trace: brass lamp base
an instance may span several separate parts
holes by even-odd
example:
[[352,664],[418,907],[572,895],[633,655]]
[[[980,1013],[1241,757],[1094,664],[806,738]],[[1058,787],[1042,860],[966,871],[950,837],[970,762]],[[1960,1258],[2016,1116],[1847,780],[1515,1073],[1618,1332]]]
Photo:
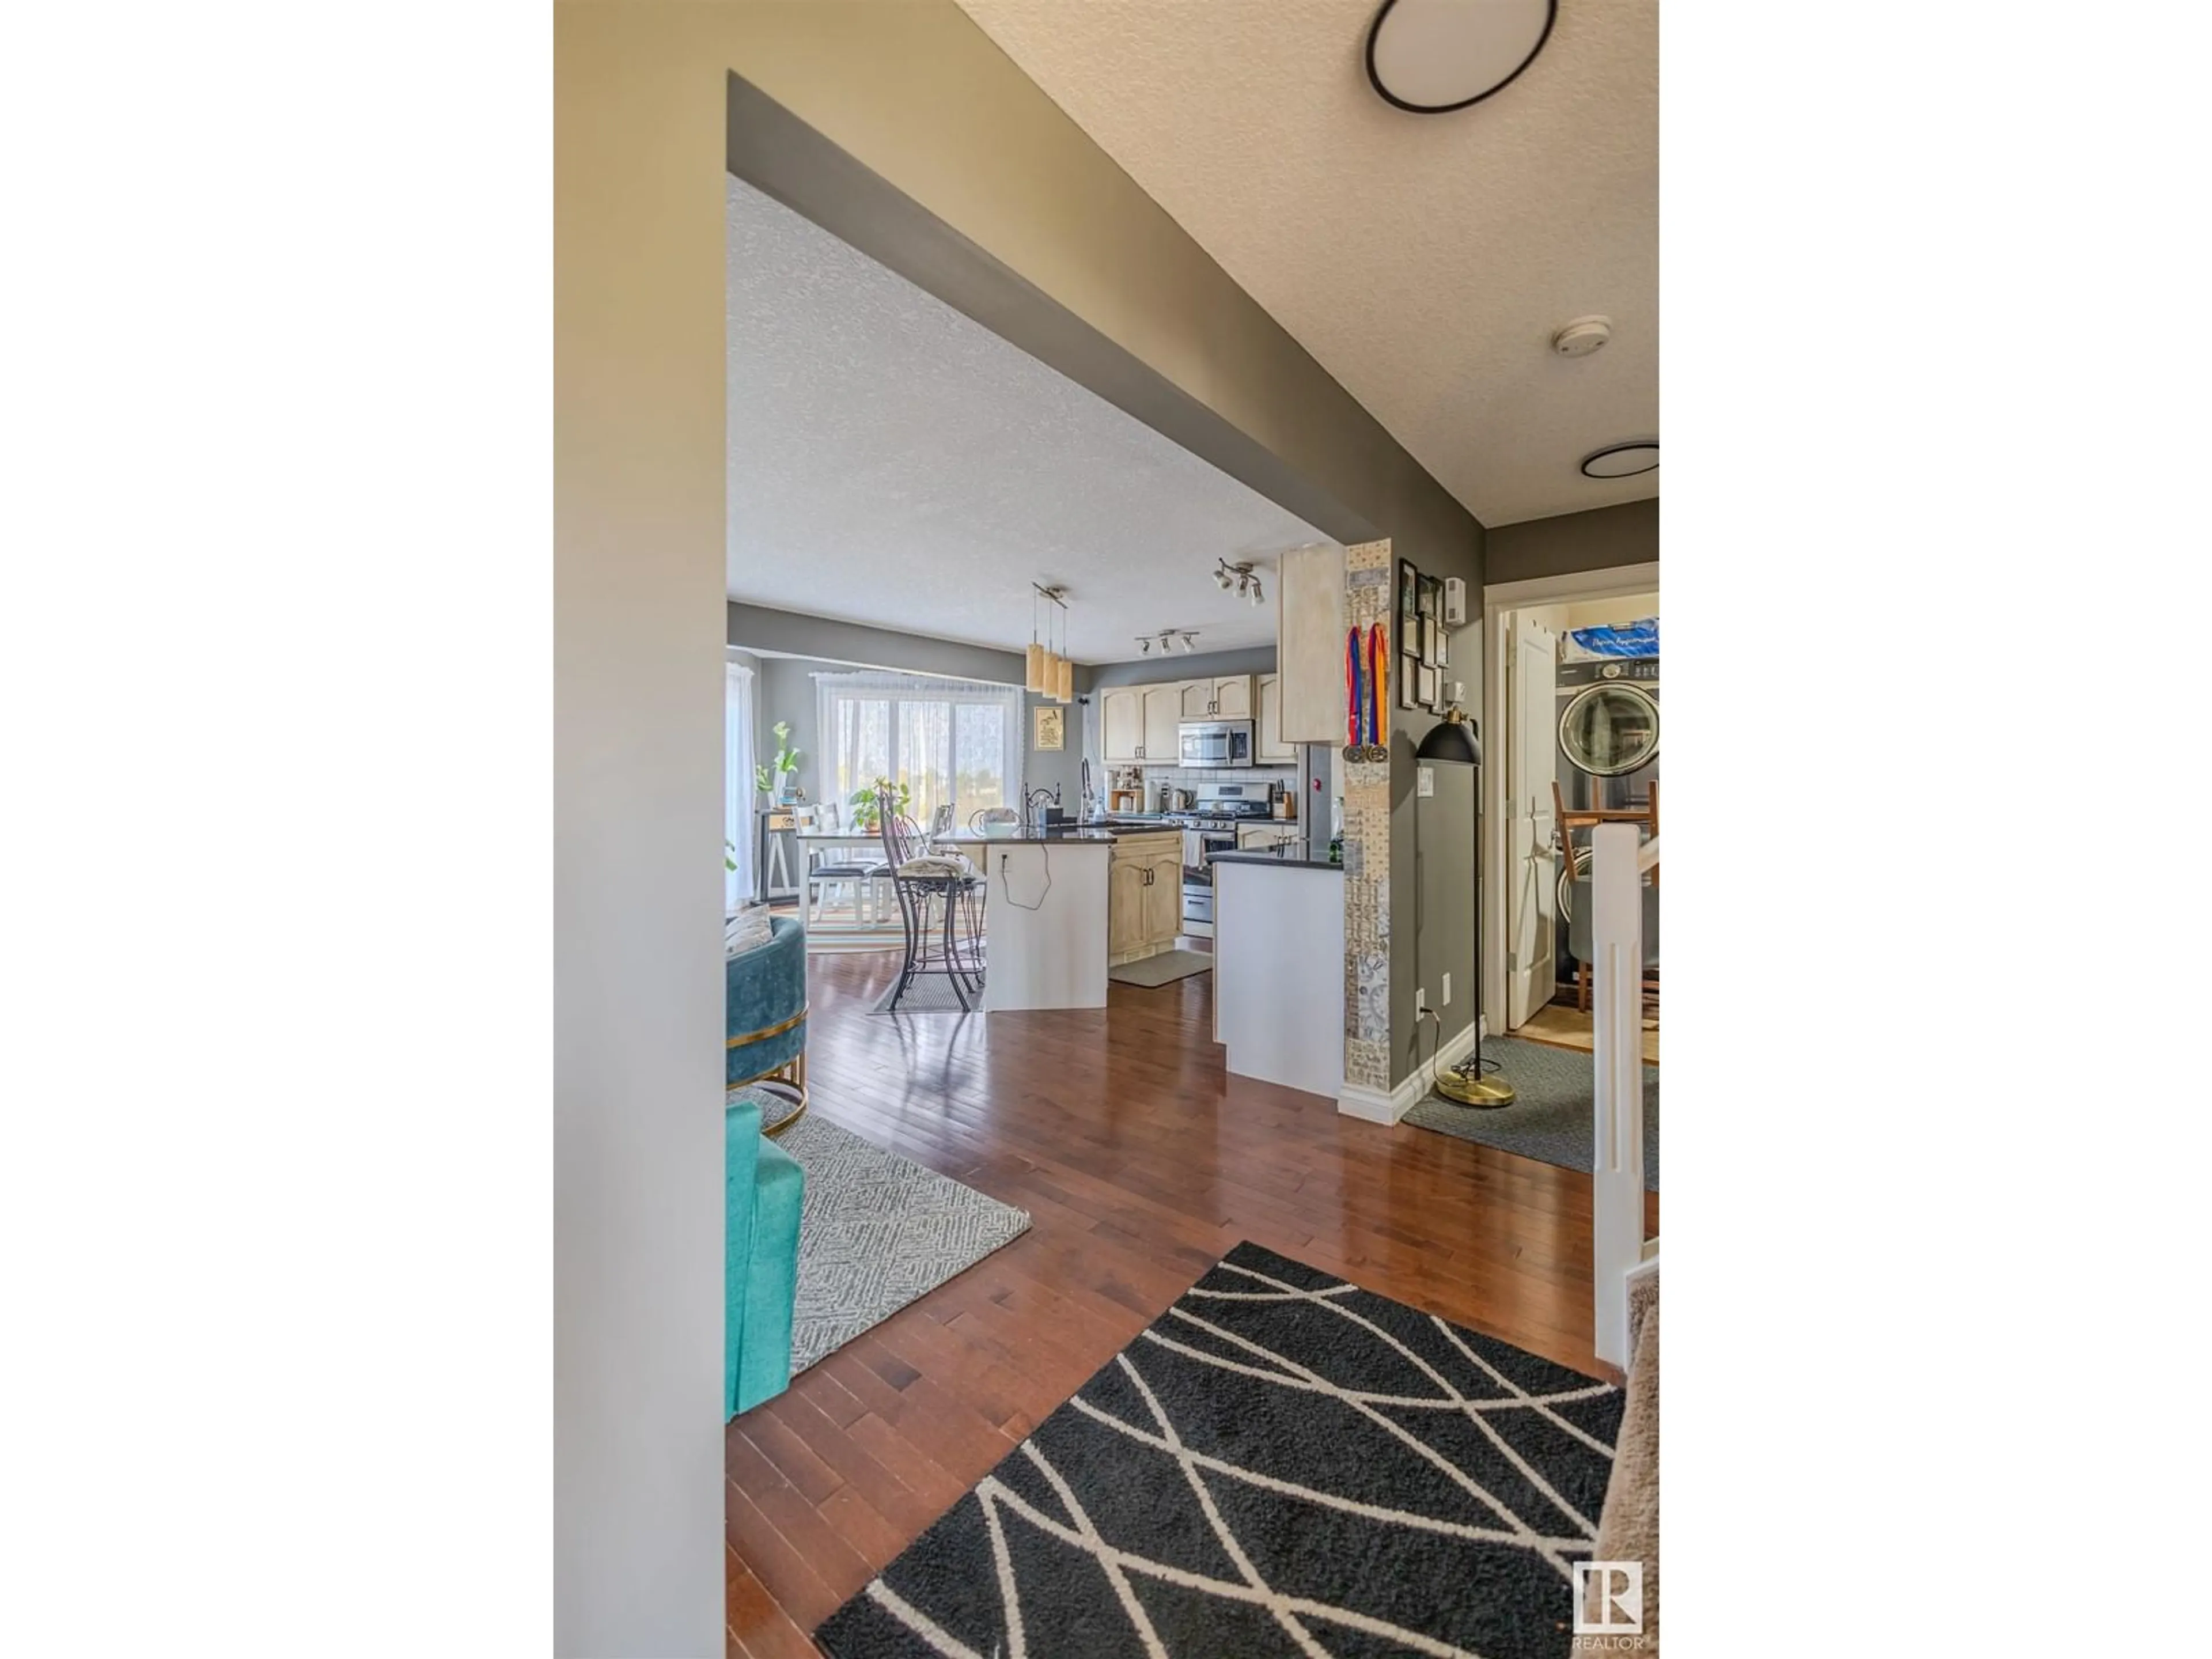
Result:
[[1435,1092],[1440,1097],[1460,1105],[1488,1109],[1510,1105],[1517,1098],[1516,1089],[1501,1077],[1495,1075],[1486,1077],[1454,1069],[1439,1075],[1435,1083]]

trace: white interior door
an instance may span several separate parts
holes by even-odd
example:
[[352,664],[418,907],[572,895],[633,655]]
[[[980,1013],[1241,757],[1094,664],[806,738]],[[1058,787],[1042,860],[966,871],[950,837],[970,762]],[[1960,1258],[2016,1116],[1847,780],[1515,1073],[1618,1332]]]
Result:
[[1549,1001],[1556,988],[1557,866],[1553,847],[1555,817],[1552,786],[1556,775],[1556,712],[1557,635],[1518,612],[1513,617],[1508,678],[1508,805],[1510,824],[1507,873],[1509,1029],[1519,1028]]

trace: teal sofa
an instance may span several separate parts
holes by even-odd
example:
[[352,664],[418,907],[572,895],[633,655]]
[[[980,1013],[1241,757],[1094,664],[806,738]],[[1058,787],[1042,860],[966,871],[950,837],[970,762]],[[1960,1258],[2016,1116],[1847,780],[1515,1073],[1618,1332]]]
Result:
[[804,932],[795,919],[777,918],[769,941],[726,961],[726,1084],[734,1091],[726,1096],[726,1183],[725,1401],[726,1419],[784,1391],[790,1376],[804,1172],[798,1162],[760,1133],[760,1104],[737,1087],[771,1073],[803,1079],[805,998]]
[[790,1379],[803,1170],[793,1158],[760,1134],[758,1103],[739,1097],[726,1105],[726,1182],[725,1406],[726,1419],[784,1391]]

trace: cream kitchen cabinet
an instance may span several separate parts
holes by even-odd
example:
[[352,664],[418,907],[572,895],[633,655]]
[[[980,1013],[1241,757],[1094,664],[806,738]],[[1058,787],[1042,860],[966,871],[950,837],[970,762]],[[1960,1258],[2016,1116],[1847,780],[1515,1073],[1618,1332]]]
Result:
[[1109,966],[1151,956],[1173,947],[1182,928],[1182,835],[1175,832],[1119,836],[1110,849],[1108,886],[1109,902],[1108,945]]
[[1181,696],[1182,719],[1188,720],[1253,719],[1253,678],[1249,674],[1206,678],[1184,683]]
[[1145,687],[1113,687],[1101,695],[1101,738],[1103,764],[1113,766],[1141,764],[1144,759],[1145,735]]
[[1282,690],[1279,674],[1258,676],[1256,727],[1255,739],[1255,762],[1261,765],[1294,765],[1297,760],[1297,746],[1285,740],[1282,734]]
[[1184,684],[1180,682],[1143,687],[1143,738],[1139,760],[1146,765],[1178,765],[1180,752],[1177,727],[1182,717]]
[[1279,846],[1298,842],[1301,837],[1300,827],[1297,823],[1285,821],[1241,825],[1237,827],[1237,851],[1270,850]]

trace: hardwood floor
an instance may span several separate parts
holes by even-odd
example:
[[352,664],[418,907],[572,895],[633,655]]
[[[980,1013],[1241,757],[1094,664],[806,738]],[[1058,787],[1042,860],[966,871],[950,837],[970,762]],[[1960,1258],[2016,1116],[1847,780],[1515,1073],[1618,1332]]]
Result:
[[[1105,1011],[885,1018],[864,1012],[890,983],[894,954],[811,958],[810,1110],[1031,1213],[1032,1231],[801,1375],[785,1395],[735,1419],[726,1433],[729,1651],[753,1658],[816,1653],[807,1632],[884,1565],[1237,1241],[1246,1239],[1592,1374],[1589,1177],[1407,1125],[1387,1128],[1340,1116],[1331,1101],[1226,1074],[1212,1035],[1212,975],[1149,989],[1112,984]],[[1647,1199],[1647,1231],[1657,1231],[1656,1194]]]

